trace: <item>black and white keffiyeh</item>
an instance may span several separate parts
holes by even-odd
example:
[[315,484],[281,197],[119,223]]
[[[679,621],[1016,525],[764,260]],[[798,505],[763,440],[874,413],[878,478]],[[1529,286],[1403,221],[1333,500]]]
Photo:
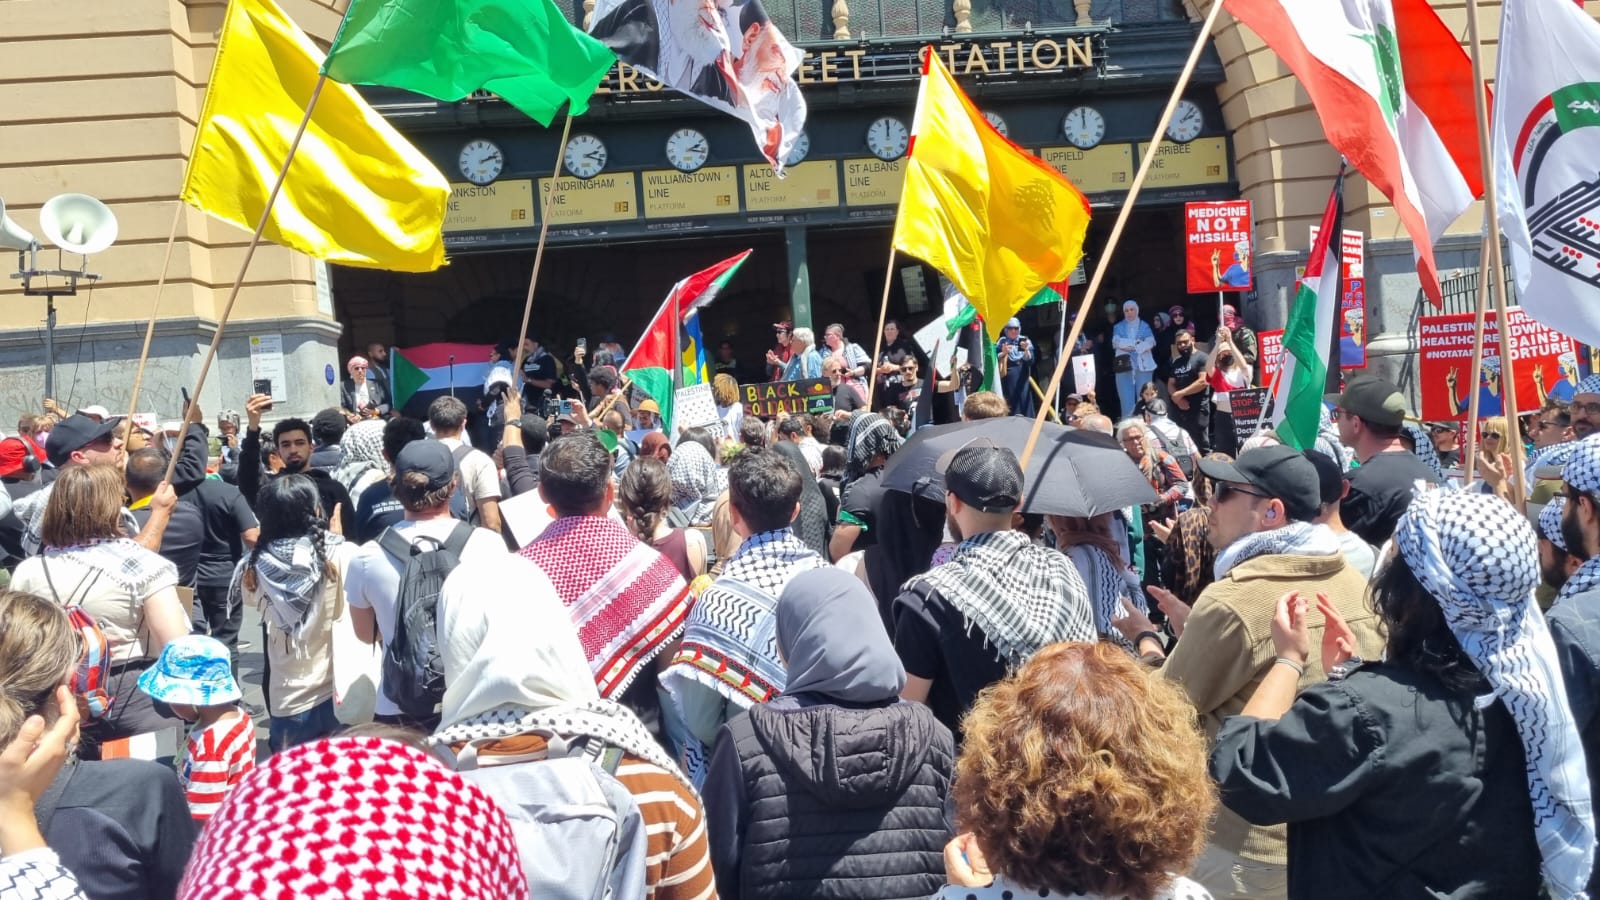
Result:
[[873,458],[880,455],[887,456],[893,453],[900,444],[899,434],[886,419],[875,413],[862,413],[856,415],[851,421],[847,445],[847,473],[851,481],[868,473]]
[[325,574],[323,563],[333,555],[344,539],[338,535],[323,532],[320,556],[312,535],[270,541],[259,553],[242,559],[236,567],[229,588],[229,608],[233,608],[243,600],[243,581],[246,570],[254,565],[257,588],[266,599],[262,612],[265,622],[279,631],[297,636],[308,620],[310,610],[321,598],[321,584]]
[[1148,608],[1141,592],[1132,589],[1123,569],[1101,548],[1092,544],[1078,544],[1064,551],[1074,563],[1083,579],[1090,597],[1095,617],[1095,627],[1100,634],[1121,645],[1128,646],[1132,645],[1115,625],[1115,621],[1124,615],[1120,602],[1126,598],[1135,608],[1147,613]]
[[1492,692],[1475,700],[1480,709],[1500,699],[1514,720],[1526,752],[1527,774],[1543,873],[1555,898],[1583,897],[1594,859],[1596,837],[1586,759],[1568,701],[1553,639],[1532,595],[1540,580],[1535,536],[1526,518],[1498,497],[1475,493],[1434,491],[1417,495],[1399,522],[1394,537],[1401,556],[1422,585],[1439,603],[1446,621],[1461,647],[1490,684]]
[[1565,496],[1558,496],[1547,502],[1540,512],[1538,522],[1539,536],[1549,541],[1559,550],[1564,553],[1569,552],[1566,540],[1562,530],[1562,518],[1567,502]]
[[1040,648],[1059,641],[1096,641],[1095,617],[1085,584],[1074,565],[1061,553],[1033,544],[1027,535],[1013,530],[979,534],[960,543],[948,561],[912,582],[923,581],[933,587],[962,614],[969,628],[976,625],[1011,668],[1019,666]]
[[1414,423],[1407,422],[1402,425],[1402,429],[1413,442],[1413,454],[1426,464],[1438,479],[1440,483],[1444,483],[1446,479],[1437,451],[1428,433]]
[[[1591,495],[1600,494],[1600,434],[1596,434],[1573,443],[1571,452],[1563,469],[1563,481],[1572,489]],[[1557,595],[1557,602],[1581,594],[1600,589],[1600,554],[1589,558],[1570,576]],[[1577,393],[1600,393],[1600,383],[1595,384],[1592,391],[1585,391],[1583,386],[1600,379],[1600,375],[1588,377],[1580,386]]]
[[1340,465],[1341,470],[1346,471],[1350,470],[1353,455],[1342,442],[1327,405],[1323,404],[1319,408],[1319,423],[1314,448],[1328,456]]
[[1525,470],[1525,474],[1530,483],[1537,478],[1539,470],[1543,468],[1565,466],[1574,451],[1577,441],[1566,441],[1535,450],[1531,456]]
[[1577,386],[1574,390],[1574,398],[1580,395],[1589,394],[1600,395],[1600,373],[1595,373],[1588,376],[1579,382]]
[[1222,581],[1234,567],[1258,556],[1284,554],[1318,556],[1333,556],[1343,552],[1337,535],[1325,525],[1301,522],[1293,522],[1281,528],[1248,534],[1236,540],[1218,555],[1214,568],[1214,579]]
[[[383,455],[383,438],[386,422],[379,418],[357,422],[346,431],[339,444],[341,456],[339,466],[331,473],[334,480],[344,487],[354,501],[366,487],[389,476],[389,466]],[[354,510],[345,510],[346,517],[354,517]]]

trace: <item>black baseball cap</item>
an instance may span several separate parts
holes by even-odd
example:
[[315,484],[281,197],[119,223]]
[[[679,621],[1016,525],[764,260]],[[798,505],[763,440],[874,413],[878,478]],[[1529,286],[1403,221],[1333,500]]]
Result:
[[1325,506],[1338,501],[1342,498],[1344,488],[1345,474],[1340,464],[1327,454],[1314,449],[1303,450],[1305,458],[1315,467],[1319,479],[1320,497],[1321,504]]
[[420,472],[428,477],[428,491],[439,490],[449,485],[455,473],[456,466],[451,450],[439,440],[417,440],[405,445],[394,461],[395,475],[400,476],[413,472]]
[[1399,427],[1405,422],[1406,400],[1398,385],[1375,376],[1360,376],[1349,381],[1341,394],[1331,397],[1337,407],[1373,424]]
[[985,513],[1008,512],[1020,506],[1024,485],[1023,472],[1016,456],[1010,449],[997,446],[986,440],[970,444],[939,460],[937,468],[943,473],[946,493],[955,495],[965,504]]
[[1320,506],[1321,486],[1317,468],[1301,452],[1280,444],[1248,450],[1231,463],[1204,457],[1199,463],[1200,470],[1207,476],[1219,482],[1249,485],[1282,502],[1290,521],[1308,522],[1316,517]]
[[123,421],[123,417],[111,417],[102,422],[80,414],[75,414],[66,418],[56,425],[49,435],[46,447],[46,453],[50,463],[59,468],[68,464],[72,453],[96,442],[113,433]]

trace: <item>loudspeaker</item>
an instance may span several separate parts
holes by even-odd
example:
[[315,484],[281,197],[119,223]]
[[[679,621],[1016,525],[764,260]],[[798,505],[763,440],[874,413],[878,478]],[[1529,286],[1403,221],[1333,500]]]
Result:
[[94,198],[81,194],[61,194],[47,201],[40,212],[40,227],[51,243],[65,250],[83,255],[89,255],[102,251],[114,243],[118,232],[117,220],[108,206]]
[[23,251],[38,247],[32,234],[21,227],[16,222],[5,215],[4,201],[0,199],[0,247]]

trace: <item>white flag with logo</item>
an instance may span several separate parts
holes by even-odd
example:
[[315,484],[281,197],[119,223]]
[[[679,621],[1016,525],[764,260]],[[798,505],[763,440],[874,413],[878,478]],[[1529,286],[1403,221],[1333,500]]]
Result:
[[1569,0],[1507,0],[1503,6],[1494,112],[1493,137],[1502,230],[1508,242],[1523,308],[1534,318],[1587,344],[1600,344],[1600,162],[1600,24]]

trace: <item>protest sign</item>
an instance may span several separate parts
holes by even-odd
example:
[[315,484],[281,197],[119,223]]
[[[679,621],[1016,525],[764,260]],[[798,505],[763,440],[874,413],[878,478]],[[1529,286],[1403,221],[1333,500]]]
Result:
[[1186,203],[1185,208],[1185,266],[1187,274],[1187,289],[1189,293],[1242,292],[1250,290],[1253,283],[1251,238],[1252,224],[1250,200]]
[[[1342,234],[1341,250],[1342,285],[1338,322],[1341,369],[1361,369],[1367,367],[1366,340],[1366,301],[1364,267],[1364,233],[1354,230],[1345,230]],[[1313,224],[1310,228],[1310,240],[1314,246],[1320,227]]]
[[1264,331],[1258,333],[1258,350],[1262,384],[1270,387],[1274,382],[1282,366],[1283,344],[1282,345],[1283,329]]
[[831,384],[825,378],[740,385],[741,396],[749,414],[764,417],[775,416],[779,411],[813,413],[832,411],[833,406],[833,396]]
[[1097,378],[1095,360],[1092,355],[1078,355],[1071,358],[1074,381],[1074,394],[1085,395],[1095,391]]
[[[1463,420],[1468,416],[1470,390],[1478,390],[1480,417],[1503,415],[1501,368],[1502,350],[1496,312],[1486,315],[1483,372],[1476,385],[1472,383],[1472,360],[1475,317],[1470,313],[1419,317],[1418,324],[1419,345],[1418,374],[1422,400],[1421,417],[1426,420]],[[1579,377],[1576,347],[1572,339],[1526,315],[1519,307],[1509,309],[1512,356],[1516,370],[1519,413],[1539,410],[1547,396],[1570,399]]]
[[1256,433],[1262,423],[1268,392],[1268,388],[1251,388],[1228,391],[1228,396],[1232,410],[1231,414],[1236,438],[1240,445]]

